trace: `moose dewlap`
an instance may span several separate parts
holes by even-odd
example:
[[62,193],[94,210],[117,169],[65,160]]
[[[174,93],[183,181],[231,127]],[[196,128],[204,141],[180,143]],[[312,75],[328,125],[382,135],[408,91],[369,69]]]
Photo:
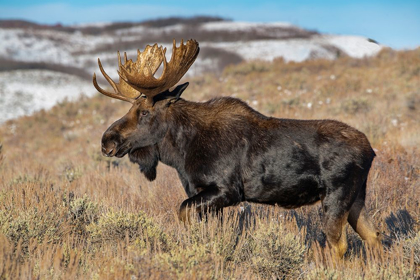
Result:
[[[128,60],[125,53],[123,65],[118,52],[119,83],[114,82],[105,72],[98,59],[99,68],[115,92],[109,92],[99,87],[94,74],[93,83],[98,91],[110,97],[133,103],[128,113],[109,127],[102,136],[102,151],[104,155],[122,157],[128,154],[131,161],[138,164],[142,173],[150,180],[156,179],[156,167],[160,161],[176,169],[188,197],[182,204],[179,211],[179,218],[185,221],[189,219],[187,209],[193,207],[199,213],[214,211],[245,201],[278,205],[289,209],[321,201],[325,219],[325,230],[328,242],[340,258],[348,249],[344,225],[347,220],[355,231],[371,246],[380,246],[381,236],[368,215],[365,204],[367,178],[375,154],[364,134],[341,122],[329,120],[307,120],[281,119],[264,116],[238,99],[227,97],[216,98],[202,103],[192,102],[179,98],[189,83],[182,84],[169,91],[183,76],[198,56],[199,46],[195,40],[189,40],[178,47],[174,41],[171,59],[168,63],[165,56],[166,48],[148,45],[143,52],[138,51],[137,61]],[[154,75],[163,62],[163,73],[158,79]]]

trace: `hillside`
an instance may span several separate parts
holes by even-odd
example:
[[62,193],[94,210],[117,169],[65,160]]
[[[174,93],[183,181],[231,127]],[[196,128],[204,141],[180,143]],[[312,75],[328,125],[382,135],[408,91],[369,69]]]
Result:
[[[7,112],[0,117],[0,124],[10,118],[30,114],[38,110],[51,108],[51,103],[36,102],[33,106],[26,106],[14,97],[23,95],[32,100],[41,100],[36,93],[33,97],[31,88],[48,96],[55,96],[55,100],[63,100],[64,97],[77,98],[81,93],[91,97],[96,92],[90,85],[93,72],[98,72],[97,57],[101,59],[104,67],[113,78],[118,78],[116,70],[117,51],[127,52],[128,56],[134,58],[138,49],[142,49],[148,44],[159,43],[171,50],[173,38],[177,40],[195,38],[200,44],[200,55],[188,74],[192,76],[207,72],[220,73],[228,65],[237,64],[243,61],[258,60],[270,61],[281,56],[287,61],[301,61],[319,58],[334,59],[341,56],[348,56],[360,58],[377,54],[384,47],[366,38],[355,36],[325,34],[303,29],[287,23],[262,23],[234,22],[215,17],[194,17],[192,18],[170,18],[138,22],[102,23],[70,26],[52,25],[41,25],[31,22],[6,20],[0,21],[0,112]],[[57,79],[45,79],[45,76],[57,75]],[[27,87],[16,86],[23,82]],[[83,90],[89,86],[91,91]]]
[[[335,60],[319,59],[301,62],[286,62],[282,58],[271,61],[244,62],[226,68],[220,75],[206,74],[185,78],[191,85],[182,96],[187,100],[202,101],[219,96],[233,96],[243,99],[260,112],[274,117],[308,119],[337,119],[350,124],[366,134],[377,154],[368,181],[367,206],[376,224],[387,237],[387,250],[378,255],[371,254],[351,228],[347,228],[349,249],[343,261],[334,264],[323,233],[322,212],[319,204],[294,210],[284,210],[278,207],[246,204],[228,208],[221,221],[209,216],[208,221],[185,226],[177,221],[177,209],[186,196],[174,170],[162,164],[158,166],[157,180],[149,183],[127,159],[105,158],[100,153],[100,138],[106,128],[129,109],[129,104],[103,96],[81,97],[74,102],[62,101],[49,110],[5,122],[0,128],[1,153],[0,158],[0,278],[107,279],[270,279],[274,277],[290,279],[413,279],[420,276],[420,116],[420,49],[402,52],[384,49],[375,57],[357,59],[345,56]],[[245,209],[249,222],[245,224],[241,208]]]

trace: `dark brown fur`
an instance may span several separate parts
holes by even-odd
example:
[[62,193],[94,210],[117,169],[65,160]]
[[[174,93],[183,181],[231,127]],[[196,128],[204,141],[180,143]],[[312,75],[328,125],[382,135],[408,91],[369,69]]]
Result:
[[187,85],[178,86],[173,92],[165,92],[152,105],[144,99],[137,100],[127,114],[108,128],[102,139],[104,155],[121,157],[128,153],[131,160],[139,164],[141,170],[150,181],[156,177],[156,167],[159,161],[175,168],[189,198],[182,203],[179,213],[180,220],[188,220],[187,207],[195,207],[198,212],[214,211],[246,201],[268,204],[277,204],[286,208],[293,208],[321,201],[325,215],[325,226],[327,239],[340,258],[344,254],[347,248],[344,226],[346,221],[372,246],[380,245],[381,236],[371,221],[364,206],[368,173],[375,155],[365,135],[353,128],[341,122],[329,120],[304,120],[282,119],[267,117],[254,110],[238,99],[225,97],[213,99],[203,103],[191,102],[178,98]]

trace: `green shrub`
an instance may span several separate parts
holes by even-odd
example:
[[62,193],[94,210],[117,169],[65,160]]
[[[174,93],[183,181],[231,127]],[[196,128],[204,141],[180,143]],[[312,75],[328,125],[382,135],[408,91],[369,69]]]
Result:
[[233,258],[238,237],[237,230],[237,224],[235,224],[235,216],[231,217],[225,215],[222,220],[216,216],[208,217],[201,222],[193,221],[188,226],[188,233],[184,236],[185,239],[178,240],[178,244],[172,247],[170,251],[156,256],[157,261],[175,273],[179,279],[213,279],[218,278],[216,273],[221,273],[222,268],[228,269]]
[[404,254],[407,259],[411,259],[412,253],[414,258],[414,263],[418,266],[420,266],[420,232],[418,232],[411,238],[409,238],[403,241],[402,240],[403,246]]
[[151,247],[155,248],[159,248],[163,250],[168,250],[170,243],[168,237],[156,223],[143,212],[141,211],[137,213],[128,213],[121,211],[117,211],[110,209],[99,217],[97,223],[93,223],[87,226],[87,230],[89,233],[93,242],[121,241],[128,237],[129,241],[141,249],[146,249]]
[[393,264],[383,264],[381,265],[376,264],[367,267],[366,271],[360,271],[362,270],[343,268],[345,269],[336,269],[332,267],[327,268],[325,267],[319,267],[312,270],[306,275],[305,279],[316,280],[321,280],[326,279],[330,280],[347,279],[361,280],[365,279],[380,280],[388,280],[417,279],[413,270],[413,269],[405,265],[400,266]]
[[169,252],[160,254],[156,256],[156,259],[162,264],[168,267],[172,271],[174,271],[179,279],[186,278],[191,278],[194,273],[199,278],[213,278],[214,274],[213,257],[211,253],[211,248],[210,244],[202,243],[197,242],[186,246],[179,245],[175,248]]
[[20,240],[22,243],[22,248],[27,248],[31,239],[35,239],[40,243],[45,242],[53,242],[58,241],[61,237],[59,226],[62,220],[59,216],[59,213],[54,211],[43,213],[39,212],[36,208],[32,208],[26,211],[16,211],[12,212],[4,210],[0,210],[0,231],[6,236],[16,245]]
[[297,278],[300,272],[304,259],[305,247],[301,241],[297,239],[295,235],[286,232],[282,227],[280,223],[274,221],[267,224],[261,223],[254,233],[248,236],[237,253],[236,260],[239,263],[244,262],[248,264],[257,275],[265,279],[272,278],[282,279],[287,278]]
[[341,110],[349,114],[363,113],[367,113],[370,109],[370,105],[367,99],[363,98],[354,98],[350,99],[344,100],[340,107]]
[[66,179],[69,183],[71,183],[76,180],[82,177],[83,173],[82,168],[79,166],[75,166],[71,163],[64,163],[62,169],[62,177]]
[[64,202],[68,207],[68,214],[70,219],[70,223],[72,226],[72,231],[76,233],[81,235],[87,233],[86,226],[97,221],[99,217],[99,211],[100,207],[97,203],[93,202],[85,195],[84,197]]
[[23,174],[25,175],[19,175],[15,177],[10,181],[10,185],[12,186],[15,185],[19,185],[31,183],[37,183],[37,180],[33,177],[27,174]]

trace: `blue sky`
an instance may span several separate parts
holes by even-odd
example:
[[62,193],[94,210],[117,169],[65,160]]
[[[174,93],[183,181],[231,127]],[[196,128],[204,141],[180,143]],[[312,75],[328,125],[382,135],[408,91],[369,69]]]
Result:
[[394,1],[380,0],[366,1],[357,0],[351,1],[330,0],[314,1],[297,1],[291,0],[285,1],[263,0],[258,1],[242,0],[227,0],[199,1],[195,0],[181,1],[164,0],[154,1],[146,1],[124,0],[119,1],[101,0],[76,0],[70,1],[48,0],[0,0],[0,19],[21,19],[50,24],[60,23],[69,24],[92,22],[125,21],[138,21],[160,17],[206,15],[226,17],[236,21],[269,22],[275,21],[288,22],[306,28],[326,33],[366,36],[386,45],[399,49],[420,46],[420,0],[414,1],[404,0]]

